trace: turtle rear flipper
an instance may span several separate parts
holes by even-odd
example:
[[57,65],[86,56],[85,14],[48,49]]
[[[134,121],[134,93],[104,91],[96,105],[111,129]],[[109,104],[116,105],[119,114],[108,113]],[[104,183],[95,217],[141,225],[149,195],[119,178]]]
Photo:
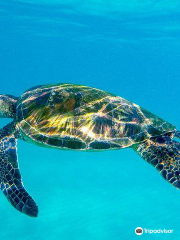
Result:
[[38,207],[35,202],[27,192],[24,187],[23,185],[21,176],[18,165],[17,155],[16,140],[13,134],[11,134],[0,139],[0,187],[4,194],[8,200],[15,208],[21,212],[26,214],[32,217],[37,217],[38,213]]
[[166,180],[174,186],[179,189],[180,189],[180,143],[176,141],[172,140],[171,136],[167,134],[167,135],[156,137],[154,137],[142,143],[137,146],[136,150],[141,156],[144,159],[158,170],[165,180]]

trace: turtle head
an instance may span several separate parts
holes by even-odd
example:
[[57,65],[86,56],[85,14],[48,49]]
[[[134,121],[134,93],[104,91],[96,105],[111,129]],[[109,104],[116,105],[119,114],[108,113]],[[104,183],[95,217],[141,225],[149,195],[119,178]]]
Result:
[[0,118],[14,118],[14,117],[16,113],[16,106],[18,98],[10,95],[1,95],[0,93]]

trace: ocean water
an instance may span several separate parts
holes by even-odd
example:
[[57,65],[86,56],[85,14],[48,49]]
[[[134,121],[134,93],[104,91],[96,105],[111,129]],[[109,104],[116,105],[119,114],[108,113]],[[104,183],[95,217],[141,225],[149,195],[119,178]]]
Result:
[[[180,5],[179,1],[144,0],[146,1],[130,0],[125,1],[119,0],[76,0],[0,0],[0,93],[19,96],[27,89],[40,84],[61,83],[73,83],[91,86],[111,92],[134,102],[172,123],[180,130]],[[173,187],[163,179],[157,171],[130,149],[99,152],[63,151],[43,148],[18,140],[18,147],[19,162],[24,184],[39,206],[39,218],[31,218],[18,212],[9,204],[4,195],[0,193],[0,239],[13,240],[114,240],[138,239],[180,239],[180,191]],[[137,227],[152,229],[173,229],[173,234],[145,234],[138,236],[134,233]],[[0,119],[0,127],[12,120],[6,119]]]

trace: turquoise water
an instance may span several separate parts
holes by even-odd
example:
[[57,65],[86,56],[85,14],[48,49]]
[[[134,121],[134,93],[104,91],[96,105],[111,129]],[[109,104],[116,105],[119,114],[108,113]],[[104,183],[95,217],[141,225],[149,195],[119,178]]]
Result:
[[[142,106],[175,125],[180,129],[179,91],[180,87],[180,17],[179,13],[180,5],[179,1],[165,1],[149,0],[145,1],[129,0],[125,1],[91,0],[84,1],[80,0],[22,0],[16,1],[0,0],[0,92],[20,96],[25,90],[36,85],[64,82],[88,85],[108,91],[128,99]],[[13,240],[92,240],[147,239],[180,239],[180,192],[162,179],[158,172],[144,161],[134,152],[130,148],[119,151],[93,152],[62,151],[42,148],[19,140],[18,145],[19,162],[25,186],[39,205],[39,216],[36,220],[21,214],[10,205],[2,194],[0,194],[0,239]],[[173,229],[173,234],[144,234],[140,236],[135,235],[135,227],[154,229]],[[1,120],[0,125],[4,126],[10,120]]]

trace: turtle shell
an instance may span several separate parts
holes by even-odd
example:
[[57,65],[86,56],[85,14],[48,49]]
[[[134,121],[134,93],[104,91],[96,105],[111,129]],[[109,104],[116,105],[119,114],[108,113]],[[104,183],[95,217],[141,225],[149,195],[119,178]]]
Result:
[[155,136],[161,135],[174,130],[174,126],[142,108],[122,98],[98,89],[85,86],[69,84],[61,84],[57,85],[53,85],[39,86],[29,90],[24,93],[19,100],[17,106],[17,119],[16,117],[17,126],[24,138],[40,144],[59,148],[78,149],[102,149],[123,148],[128,147]]

